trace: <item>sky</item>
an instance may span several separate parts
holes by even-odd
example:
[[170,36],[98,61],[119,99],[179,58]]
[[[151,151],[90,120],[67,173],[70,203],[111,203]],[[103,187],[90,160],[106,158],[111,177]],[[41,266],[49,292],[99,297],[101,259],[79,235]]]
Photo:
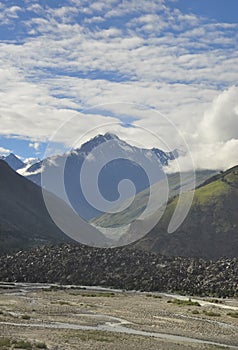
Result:
[[[146,148],[158,147],[166,150],[190,148],[196,168],[225,169],[237,164],[238,136],[238,0],[56,0],[0,0],[0,156],[13,152],[24,160],[44,157],[47,147],[54,145],[57,151],[79,147],[81,143],[98,134],[112,132],[132,144]],[[188,170],[191,163],[185,153],[181,163],[184,170]]]

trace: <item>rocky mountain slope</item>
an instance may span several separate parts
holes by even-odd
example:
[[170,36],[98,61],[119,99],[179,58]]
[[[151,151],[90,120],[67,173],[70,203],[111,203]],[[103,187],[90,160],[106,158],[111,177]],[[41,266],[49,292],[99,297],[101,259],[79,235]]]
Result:
[[155,291],[178,292],[194,295],[207,295],[224,297],[238,295],[238,259],[221,259],[217,261],[206,261],[202,259],[194,258],[165,257],[143,251],[123,248],[103,249],[89,247],[81,245],[64,244],[57,246],[36,248],[30,251],[19,251],[16,255],[0,256],[0,280],[10,282],[33,282],[70,284],[102,286],[130,290]]

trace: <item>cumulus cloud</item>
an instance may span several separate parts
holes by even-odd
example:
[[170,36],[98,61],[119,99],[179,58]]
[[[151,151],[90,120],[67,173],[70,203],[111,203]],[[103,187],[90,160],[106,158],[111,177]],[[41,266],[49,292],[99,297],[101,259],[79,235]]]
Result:
[[233,86],[216,97],[208,111],[204,115],[204,117],[200,125],[199,132],[202,138],[205,138],[209,142],[217,142],[215,141],[227,142],[233,139],[238,139],[238,87]]
[[209,168],[211,167],[215,169],[224,169],[238,164],[237,154],[238,150],[238,87],[233,86],[220,94],[215,98],[210,108],[205,113],[198,130],[198,139],[202,141],[198,148],[198,152],[194,151],[197,158],[197,163],[204,168]]
[[[238,153],[238,87],[234,86],[217,95],[209,107],[205,112],[202,120],[197,128],[197,132],[193,134],[187,135],[189,146],[194,162],[196,168],[207,169],[219,169],[224,170],[238,164],[237,151]],[[191,170],[191,164],[186,154],[180,160],[181,169]],[[178,170],[175,163],[171,163],[169,170],[174,171]]]

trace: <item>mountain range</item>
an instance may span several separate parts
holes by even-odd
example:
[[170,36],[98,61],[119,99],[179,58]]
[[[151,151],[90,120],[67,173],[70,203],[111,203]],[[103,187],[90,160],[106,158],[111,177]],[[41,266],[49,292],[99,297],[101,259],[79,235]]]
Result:
[[[64,189],[69,200],[75,211],[86,221],[90,220],[104,213],[92,205],[85,198],[80,179],[81,170],[85,160],[89,159],[90,172],[88,170],[86,181],[93,183],[93,176],[98,173],[98,179],[97,179],[99,190],[108,201],[115,201],[119,195],[117,186],[120,181],[126,178],[132,180],[137,194],[149,187],[150,182],[146,173],[142,167],[146,164],[147,168],[153,169],[153,167],[161,168],[167,166],[169,162],[180,156],[177,150],[170,152],[165,152],[157,148],[145,149],[132,146],[120,139],[115,134],[107,133],[104,135],[99,135],[85,143],[80,147],[62,155],[58,155],[47,158],[30,166],[23,174],[27,178],[40,186],[42,183],[42,178],[47,176],[54,179],[59,178],[59,169],[64,168]],[[43,185],[46,189],[52,192],[59,197],[65,200],[64,192],[55,185],[55,180]],[[162,171],[158,170],[157,173],[153,173],[153,182],[157,182],[164,176]],[[99,174],[98,168],[101,161],[106,163]],[[91,193],[92,197],[95,195],[92,188]]]
[[[46,184],[46,188],[57,196],[65,200],[64,196],[58,188],[55,188],[55,181],[59,176],[59,169],[65,161],[64,178],[64,184],[67,195],[72,206],[81,217],[87,221],[92,220],[104,214],[104,212],[96,209],[85,199],[79,179],[79,176],[83,162],[96,149],[105,146],[110,149],[111,154],[116,157],[120,156],[120,158],[111,161],[103,167],[102,171],[103,177],[99,173],[98,183],[100,191],[105,198],[110,201],[114,201],[119,195],[117,186],[120,181],[126,178],[132,181],[138,194],[146,190],[150,186],[147,175],[144,171],[137,163],[132,160],[136,159],[141,165],[148,164],[149,169],[157,166],[166,167],[171,162],[179,156],[179,151],[165,152],[157,148],[147,149],[140,148],[130,145],[113,134],[107,133],[104,135],[99,135],[85,143],[80,148],[75,149],[64,155],[57,155],[34,163],[28,166],[19,159],[15,155],[11,154],[4,159],[12,168],[36,184],[41,186],[42,178],[45,174],[49,174],[54,180],[50,184]],[[170,189],[169,197],[176,195],[180,191],[180,187],[188,187],[192,181],[193,176],[193,172],[187,172],[184,177],[184,183],[180,184],[180,174],[168,174],[169,187]],[[198,185],[214,173],[214,171],[197,171],[197,183]],[[92,170],[91,173],[97,173],[98,159],[90,159],[90,165]],[[153,182],[160,180],[163,176],[162,172],[158,171]],[[147,201],[147,195],[143,198]],[[105,148],[101,152],[105,152]]]
[[[61,221],[63,232],[54,224],[45,206],[41,188],[26,177],[21,176],[11,169],[7,162],[16,157],[0,160],[0,228],[1,253],[43,244],[54,244],[71,240],[80,235],[80,242],[87,244],[100,242],[104,246],[112,243],[109,238],[91,226],[116,227],[128,223],[135,212],[139,212],[143,209],[148,198],[148,190],[146,181],[138,186],[134,201],[130,209],[118,214],[102,213],[97,210],[93,212],[88,207],[84,208],[86,217],[90,222],[90,226],[82,220],[78,223],[74,209],[70,209],[64,201],[51,192],[45,191]],[[159,222],[147,235],[131,245],[131,247],[165,255],[192,257],[199,257],[214,259],[224,256],[231,258],[237,256],[238,250],[238,223],[237,219],[238,199],[238,166],[224,172],[216,173],[209,171],[197,171],[197,187],[191,209],[183,224],[173,233],[168,233],[168,226],[178,200],[179,180],[179,174],[169,174],[170,199],[164,214]],[[141,160],[148,156],[148,150],[143,150],[130,146],[113,135],[105,134],[104,136],[100,135],[86,143],[79,149],[70,152],[67,156],[66,187],[72,185],[67,190],[72,195],[77,179],[72,177],[71,172],[76,173],[81,169],[83,161],[87,155],[102,144],[106,145],[113,145],[128,157],[128,153],[134,156],[140,154]],[[138,166],[133,163],[131,167],[119,161],[119,165],[113,164],[109,167],[106,179],[102,186],[110,200],[110,190],[124,175],[123,171],[127,170],[130,176],[140,182],[143,176],[137,178]],[[45,162],[39,162],[30,167],[27,172],[41,176],[45,170],[44,166],[48,163],[51,170],[55,176],[58,166],[64,157],[59,155],[53,160],[48,158]],[[139,220],[135,220],[122,238],[123,244],[132,243],[131,235],[136,237],[138,225],[144,225]],[[162,153],[157,150],[153,156],[160,154],[165,165],[176,157],[173,153]],[[67,231],[69,224],[75,221],[75,230],[68,236],[63,233]],[[185,177],[185,182],[181,185],[187,187],[191,183],[192,174],[188,172]],[[115,172],[119,173],[114,182],[110,182],[111,178]],[[79,197],[78,202],[81,207],[80,216],[84,205]],[[154,154],[154,149],[150,150]]]

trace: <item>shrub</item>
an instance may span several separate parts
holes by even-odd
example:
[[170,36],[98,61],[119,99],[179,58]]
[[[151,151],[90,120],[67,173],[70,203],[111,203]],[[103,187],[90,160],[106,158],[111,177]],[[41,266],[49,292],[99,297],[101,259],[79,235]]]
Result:
[[30,320],[31,317],[28,315],[22,315],[21,319],[22,318],[24,320]]
[[162,297],[160,295],[146,294],[146,297],[151,298],[161,299]]
[[199,314],[199,311],[195,309],[196,310],[192,310],[192,314]]
[[36,343],[35,345],[37,349],[47,349],[47,347],[45,343]]
[[114,297],[115,295],[115,293],[111,292],[94,292],[90,293],[82,293],[81,296],[86,297]]
[[218,313],[212,311],[208,311],[204,310],[203,312],[206,316],[217,317],[222,316],[220,315],[222,314]]
[[180,306],[200,306],[198,307],[202,306],[197,302],[194,302],[190,300],[192,299],[186,300],[174,299],[172,300],[168,300],[168,303],[172,303]]
[[33,350],[32,349],[32,344],[30,342],[21,340],[20,341],[16,341],[14,344],[14,348],[19,349]]
[[227,315],[234,318],[238,318],[238,312],[229,312]]
[[0,348],[5,347],[10,347],[11,346],[11,342],[9,338],[0,338]]

